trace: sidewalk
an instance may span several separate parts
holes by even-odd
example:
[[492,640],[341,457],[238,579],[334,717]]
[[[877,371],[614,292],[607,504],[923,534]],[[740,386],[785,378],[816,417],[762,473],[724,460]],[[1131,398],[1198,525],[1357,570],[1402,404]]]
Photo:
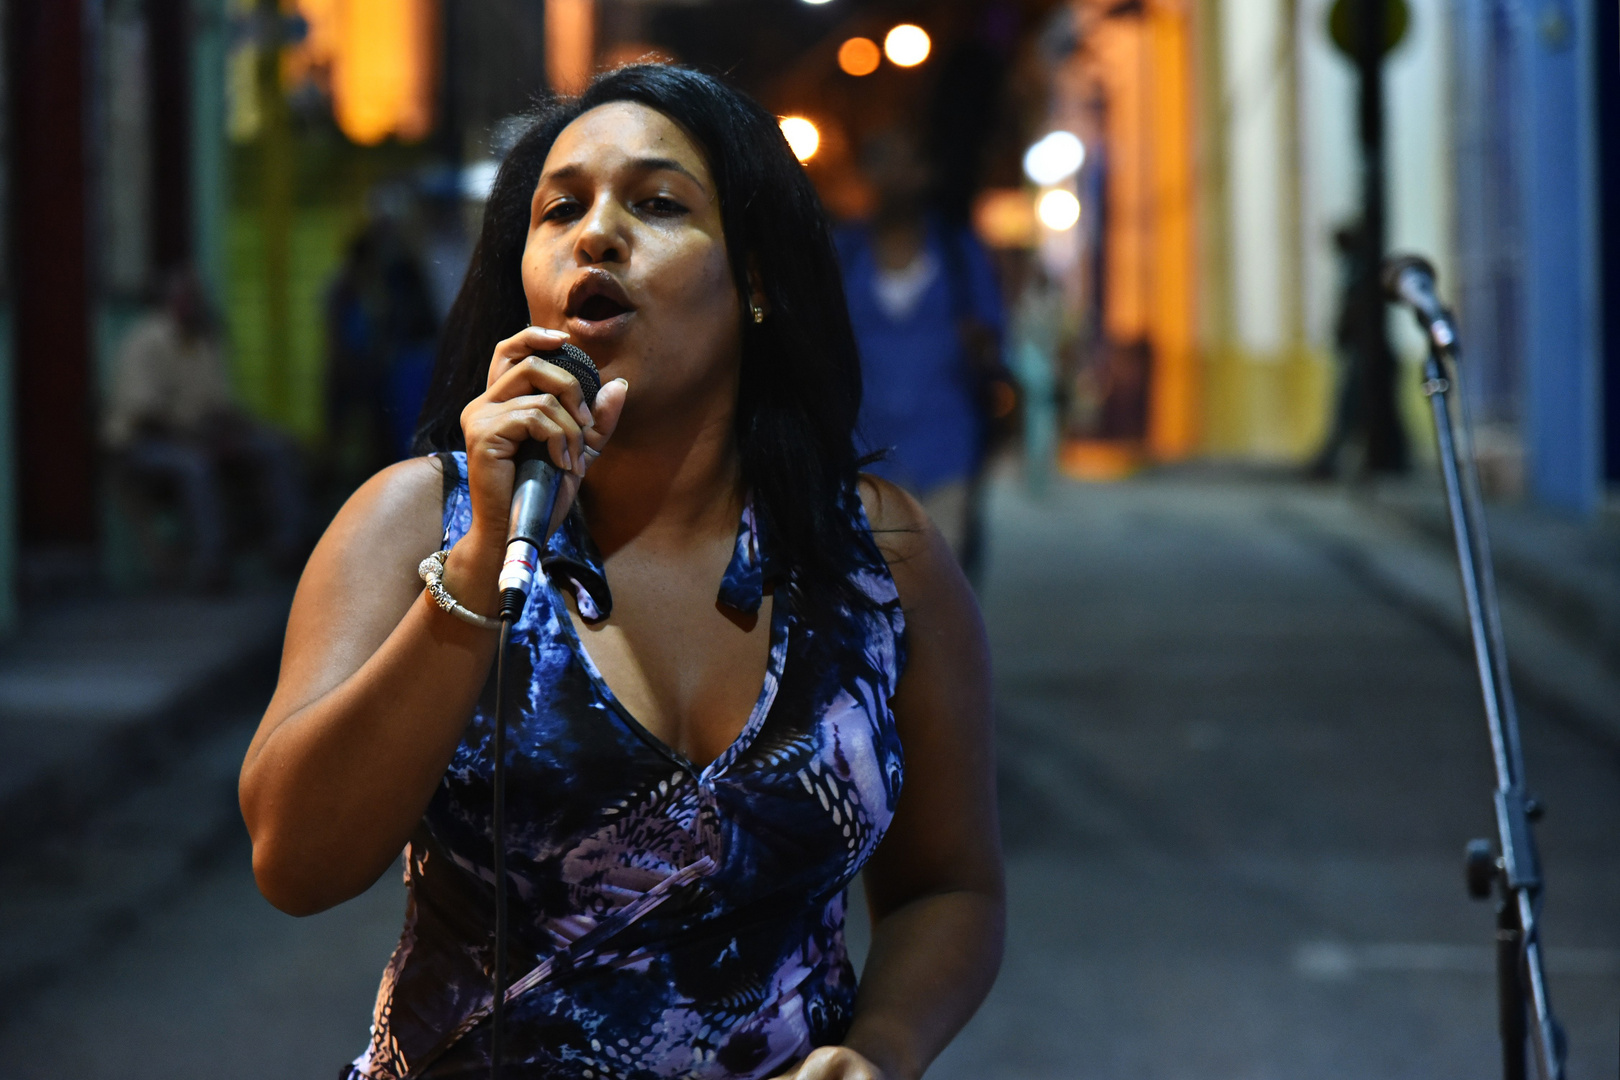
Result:
[[218,726],[221,705],[250,693],[266,699],[273,683],[291,590],[279,588],[226,597],[158,596],[74,601],[26,616],[17,636],[0,644],[0,863],[52,836],[73,831]]
[[280,587],[221,598],[158,596],[65,602],[24,620],[20,633],[0,645],[0,1015],[11,1012],[75,971],[85,970],[141,927],[150,911],[165,909],[224,853],[241,847],[242,827],[235,796],[235,776],[253,723],[272,689],[291,589]]
[[[1498,580],[1505,589],[1514,591],[1584,647],[1598,652],[1610,667],[1620,672],[1620,504],[1608,506],[1587,522],[1525,504],[1487,506],[1488,529]],[[1382,486],[1370,493],[1375,503],[1450,550],[1453,540],[1442,490],[1434,480],[1427,483],[1412,481]]]
[[[1610,744],[1620,748],[1620,517],[1612,508],[1584,522],[1527,504],[1487,506],[1487,528],[1497,580],[1511,678],[1518,698],[1557,711]],[[1280,482],[1267,514],[1298,539],[1316,545],[1344,570],[1397,605],[1444,631],[1461,650],[1471,648],[1450,524],[1438,479],[1420,475],[1361,487],[1310,487]]]

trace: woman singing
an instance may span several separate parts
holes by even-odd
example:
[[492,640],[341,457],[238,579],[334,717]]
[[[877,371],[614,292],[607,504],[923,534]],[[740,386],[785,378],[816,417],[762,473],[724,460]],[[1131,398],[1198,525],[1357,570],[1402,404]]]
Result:
[[[1004,901],[994,802],[987,649],[975,603],[946,545],[908,495],[858,473],[852,433],[860,401],[860,370],[828,229],[813,190],[766,110],[715,80],[676,66],[620,68],[542,114],[502,164],[424,412],[419,457],[378,473],[343,508],[309,561],[290,617],[280,683],[242,768],[241,800],[262,893],[288,913],[315,913],[362,893],[403,851],[410,898],[404,930],[381,983],[370,1045],[345,1075],[351,1078],[479,1076],[489,1069],[492,950],[492,670],[498,635],[434,604],[417,580],[418,561],[444,546],[443,585],[464,610],[494,616],[519,444],[538,439],[568,478],[571,515],[550,541],[543,576],[514,629],[508,662],[507,863],[512,918],[504,1057],[507,1077],[905,1080],[918,1077],[983,999],[1000,961]],[[859,988],[843,942],[846,888],[862,872],[875,929]],[[605,380],[592,410],[571,375],[539,357],[568,339],[591,355]]]

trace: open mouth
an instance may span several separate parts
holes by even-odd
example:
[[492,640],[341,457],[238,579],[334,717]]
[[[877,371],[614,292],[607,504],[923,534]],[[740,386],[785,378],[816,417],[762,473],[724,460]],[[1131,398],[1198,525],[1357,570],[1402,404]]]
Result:
[[576,317],[588,321],[605,321],[631,310],[628,306],[606,295],[599,294],[588,297],[579,307]]
[[587,270],[570,289],[566,306],[566,316],[585,330],[597,325],[606,331],[606,325],[635,310],[622,286],[613,275],[600,269],[593,268]]

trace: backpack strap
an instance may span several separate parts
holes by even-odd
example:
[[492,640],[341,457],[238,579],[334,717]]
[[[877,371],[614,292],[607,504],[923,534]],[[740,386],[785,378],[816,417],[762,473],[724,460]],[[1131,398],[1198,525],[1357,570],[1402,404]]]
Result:
[[975,317],[967,256],[958,226],[945,221],[940,221],[936,223],[940,235],[943,260],[945,265],[947,292],[953,324],[959,327],[963,321]]

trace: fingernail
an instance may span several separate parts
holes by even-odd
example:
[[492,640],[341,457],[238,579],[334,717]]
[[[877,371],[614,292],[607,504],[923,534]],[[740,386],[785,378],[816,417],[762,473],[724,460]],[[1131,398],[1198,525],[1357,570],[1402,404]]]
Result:
[[562,452],[562,468],[566,471],[573,472],[573,465],[571,456],[568,449],[565,447]]
[[617,377],[612,381],[622,384],[627,390],[629,385],[627,380],[621,377]]

